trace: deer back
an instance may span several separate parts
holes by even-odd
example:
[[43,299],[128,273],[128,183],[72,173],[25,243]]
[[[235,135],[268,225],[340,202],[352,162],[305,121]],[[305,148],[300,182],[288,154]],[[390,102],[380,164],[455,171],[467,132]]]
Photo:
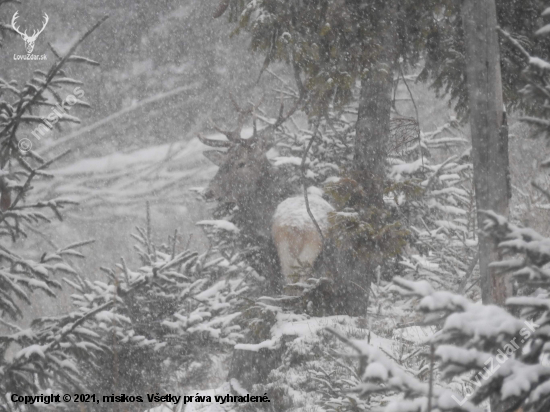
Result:
[[[283,275],[288,283],[298,280],[291,277],[300,264],[313,265],[323,248],[323,240],[307,211],[304,195],[300,195],[286,199],[278,205],[272,221],[272,235],[276,246]],[[335,209],[318,194],[310,194],[308,197],[310,210],[324,235],[328,233],[328,214]]]

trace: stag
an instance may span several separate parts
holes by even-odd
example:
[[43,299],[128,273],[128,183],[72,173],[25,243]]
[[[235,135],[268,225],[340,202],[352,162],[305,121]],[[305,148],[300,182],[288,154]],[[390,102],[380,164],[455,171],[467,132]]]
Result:
[[[226,151],[214,150],[205,151],[204,155],[220,169],[210,182],[204,194],[205,197],[235,204],[241,217],[240,222],[246,232],[260,244],[266,245],[264,253],[264,265],[260,270],[269,272],[277,263],[281,270],[285,284],[292,283],[295,267],[301,264],[313,264],[322,250],[323,242],[321,235],[307,213],[304,196],[295,194],[292,185],[288,183],[288,172],[272,165],[265,153],[274,145],[274,132],[296,109],[297,105],[284,117],[282,104],[277,121],[260,131],[257,130],[254,111],[257,105],[244,110],[231,98],[238,113],[237,127],[233,130],[224,130],[214,125],[215,129],[227,137],[224,141],[207,138],[199,134],[199,138],[202,143],[211,147],[227,149]],[[309,199],[310,208],[322,230],[327,230],[327,214],[334,209],[320,195],[310,194]],[[254,119],[254,132],[251,138],[242,138],[241,132],[246,120],[251,114]],[[278,258],[270,259],[269,249],[274,247]]]
[[44,20],[43,25],[41,29],[37,31],[33,29],[33,33],[31,36],[27,35],[27,31],[21,32],[18,26],[16,26],[16,21],[19,16],[17,10],[13,15],[11,24],[13,29],[22,37],[25,42],[25,47],[28,54],[32,53],[35,45],[35,42],[38,37],[44,30],[49,20],[48,14],[44,13]]

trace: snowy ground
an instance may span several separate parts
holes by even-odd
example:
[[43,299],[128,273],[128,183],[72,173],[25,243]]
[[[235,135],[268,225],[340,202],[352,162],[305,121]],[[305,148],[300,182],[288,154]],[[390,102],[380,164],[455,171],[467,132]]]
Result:
[[[262,348],[276,349],[284,339],[290,350],[301,350],[308,352],[314,345],[318,344],[321,335],[328,327],[343,333],[349,333],[366,335],[369,331],[357,327],[357,318],[343,315],[323,317],[313,317],[280,311],[277,315],[277,320],[271,329],[271,339],[256,345],[238,344],[236,348],[256,351]],[[235,405],[230,403],[221,404],[214,401],[214,395],[237,394],[241,392],[248,393],[234,379],[229,382],[225,382],[216,388],[198,390],[194,389],[185,389],[185,393],[178,393],[177,395],[187,394],[191,395],[211,396],[212,402],[193,402],[183,405],[180,401],[179,405],[167,404],[148,410],[147,412],[214,412],[231,411]],[[309,407],[318,401],[318,394],[305,392],[299,389],[305,379],[311,380],[311,376],[307,373],[306,368],[297,367],[290,370],[284,378],[289,385],[291,394],[297,407],[292,410],[302,410],[300,406],[302,404]],[[370,337],[370,343],[374,348],[381,349],[393,355],[398,356],[393,351],[395,340],[381,337],[371,332]],[[416,338],[429,332],[416,327],[414,328],[406,328],[406,334]],[[279,372],[275,371],[274,377],[279,376]],[[264,395],[262,394],[250,393],[250,395]]]

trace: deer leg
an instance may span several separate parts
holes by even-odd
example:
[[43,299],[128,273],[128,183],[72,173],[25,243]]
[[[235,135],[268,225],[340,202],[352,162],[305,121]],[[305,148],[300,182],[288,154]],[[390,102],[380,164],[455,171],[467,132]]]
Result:
[[286,226],[273,227],[273,234],[277,248],[281,270],[286,284],[295,283],[291,275],[295,272],[295,268],[298,264],[298,260],[302,249],[303,249],[303,233],[297,228]]
[[277,249],[282,273],[284,277],[286,283],[293,283],[289,278],[293,271],[293,266],[295,266],[297,262],[293,252],[292,242],[287,238],[279,240],[277,244]]
[[[315,230],[309,232],[305,234],[305,238],[302,243],[302,247],[299,253],[298,258],[300,262],[310,264],[312,267],[320,253],[322,248],[322,240],[320,237],[318,232]],[[299,280],[305,280],[304,278]]]

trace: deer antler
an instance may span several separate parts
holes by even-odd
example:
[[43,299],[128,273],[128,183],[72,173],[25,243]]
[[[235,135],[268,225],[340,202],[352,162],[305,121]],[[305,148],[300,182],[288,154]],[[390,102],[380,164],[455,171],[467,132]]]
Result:
[[246,109],[242,109],[232,94],[230,94],[230,99],[233,105],[238,113],[238,119],[236,128],[233,130],[226,130],[222,129],[216,125],[212,119],[209,119],[214,129],[220,133],[226,136],[230,142],[238,144],[245,144],[249,145],[254,143],[258,139],[255,132],[252,137],[248,139],[243,139],[241,136],[241,132],[247,119],[251,114],[253,115],[255,110],[259,107],[263,100],[263,95],[260,100],[256,105],[252,104],[250,108]]
[[240,136],[241,128],[243,127],[238,127],[234,130],[233,131],[227,130],[222,129],[216,125],[212,119],[210,119],[210,123],[211,123],[213,128],[218,132],[226,136],[231,143],[238,143]]
[[281,125],[296,112],[302,100],[301,96],[296,102],[294,106],[290,109],[286,116],[284,116],[284,102],[282,98],[281,99],[281,103],[279,111],[278,117],[275,123],[269,127],[275,129]]
[[[256,121],[256,116],[255,112],[263,101],[264,95],[260,98],[259,102],[255,104],[251,103],[249,108],[243,110],[232,94],[228,95],[232,103],[238,113],[238,119],[236,128],[232,130],[226,130],[218,127],[212,119],[209,120],[213,128],[218,132],[226,136],[229,141],[223,141],[207,138],[199,134],[199,140],[204,144],[213,147],[222,148],[226,148],[230,147],[234,144],[241,144],[250,146],[257,142],[260,137],[258,133]],[[274,124],[269,124],[266,129],[263,129],[261,135],[265,131],[277,129],[282,124],[291,116],[296,112],[302,99],[298,100],[285,116],[284,113],[284,103],[282,99],[278,116]],[[247,119],[251,114],[253,118],[253,136],[245,140],[241,136],[241,132]]]
[[196,134],[201,142],[206,145],[211,147],[220,148],[227,148],[231,147],[233,143],[229,141],[225,141],[210,139],[205,137],[200,134]]
[[18,11],[16,11],[13,16],[12,19],[11,23],[12,27],[16,32],[22,36],[26,37],[27,36],[26,31],[23,33],[20,31],[18,26],[16,26],[16,21],[19,16],[18,13]]
[[18,11],[17,11],[13,14],[11,25],[12,23],[12,28],[19,34],[23,37],[30,40],[36,40],[36,39],[40,33],[41,34],[44,30],[46,26],[49,21],[49,17],[46,12],[45,14],[44,12],[44,19],[43,26],[39,31],[33,30],[33,34],[31,36],[27,35],[27,31],[21,32],[18,26],[16,26],[16,21],[19,16]]
[[[263,93],[258,103],[254,104],[250,101],[250,108],[246,110],[240,112],[243,113],[243,124],[244,126],[244,121],[248,115],[252,115],[253,121],[253,134],[250,138],[246,139],[241,139],[241,143],[251,145],[258,141],[257,127],[256,120],[256,116],[255,112],[262,103],[264,98]],[[230,96],[234,105],[238,106],[234,100],[233,96]]]
[[43,26],[37,33],[34,29],[33,31],[33,35],[31,37],[32,39],[36,39],[37,38],[39,34],[43,32],[46,26],[49,21],[49,18],[47,14],[45,12],[44,14],[44,21]]

